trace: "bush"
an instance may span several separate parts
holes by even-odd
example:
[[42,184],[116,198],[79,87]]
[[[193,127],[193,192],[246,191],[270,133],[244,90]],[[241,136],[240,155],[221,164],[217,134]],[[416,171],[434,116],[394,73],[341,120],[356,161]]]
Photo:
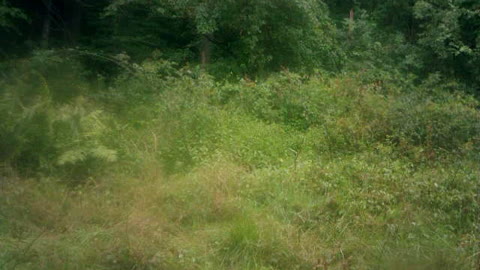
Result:
[[[478,166],[478,102],[469,97],[445,91],[433,91],[426,85],[410,89],[403,82],[377,81],[378,76],[366,77],[361,73],[331,78],[323,76],[308,78],[285,72],[258,83],[245,78],[238,83],[220,83],[199,71],[186,68],[173,73],[162,62],[137,69],[135,75],[124,75],[112,86],[110,93],[118,92],[118,99],[108,100],[108,94],[94,101],[81,96],[62,102],[54,102],[45,87],[37,82],[30,87],[37,91],[27,97],[20,96],[22,83],[8,85],[0,97],[0,132],[3,161],[14,164],[19,171],[46,175],[53,181],[7,181],[4,190],[0,184],[0,213],[8,222],[0,224],[0,264],[7,267],[20,263],[26,269],[35,269],[38,263],[55,268],[71,262],[72,267],[199,269],[311,269],[316,267],[372,269],[383,269],[385,265],[403,265],[411,267],[467,269],[476,259],[475,226],[479,211],[477,192]],[[97,176],[106,169],[114,171],[91,184],[72,188],[56,182],[60,176],[68,180]],[[32,243],[27,253],[21,249],[27,243]],[[112,103],[116,113],[107,110]],[[42,229],[49,233],[37,235]],[[434,156],[442,152],[441,159]]]
[[22,98],[22,102],[27,102],[33,99],[38,95],[47,96],[55,103],[63,103],[68,102],[78,96],[87,94],[89,87],[85,77],[86,73],[78,58],[72,53],[68,51],[40,50],[32,53],[30,57],[22,59],[17,59],[4,63],[3,71],[5,75],[1,83],[6,85],[3,92],[7,91],[13,87],[20,98]]
[[[108,136],[110,121],[108,116],[84,98],[80,96],[86,84],[77,77],[75,62],[70,64],[67,60],[58,58],[47,53],[37,55],[24,63],[20,63],[20,68],[13,71],[17,76],[15,81],[5,80],[0,82],[3,87],[0,97],[0,147],[2,148],[1,161],[11,164],[24,174],[34,174],[40,172],[48,175],[58,173],[67,177],[84,178],[92,172],[103,167],[102,161],[109,162],[116,160],[116,152],[110,149],[105,142]],[[63,70],[66,66],[71,66],[74,70]],[[16,73],[22,71],[26,73]]]
[[442,94],[434,100],[431,95],[426,96],[416,91],[415,93],[407,94],[399,98],[389,112],[389,117],[391,124],[393,139],[399,142],[401,141],[418,146],[422,146],[428,149],[437,150],[460,150],[467,144],[472,143],[479,147],[480,121],[480,114],[476,108],[479,104],[477,100],[461,95],[448,95]]

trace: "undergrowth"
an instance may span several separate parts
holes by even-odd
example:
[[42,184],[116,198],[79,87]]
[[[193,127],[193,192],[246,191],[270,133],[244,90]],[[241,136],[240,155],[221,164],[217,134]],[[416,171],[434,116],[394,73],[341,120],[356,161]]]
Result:
[[420,85],[388,76],[367,80],[363,73],[350,73],[333,77],[320,74],[309,77],[283,72],[259,82],[245,78],[237,81],[219,82],[197,69],[174,69],[166,62],[148,62],[132,68],[133,74],[121,76],[107,89],[72,76],[69,69],[51,71],[52,66],[35,66],[31,59],[24,72],[18,68],[16,81],[3,81],[0,102],[1,173],[0,198],[0,269],[473,269],[478,262],[478,249],[480,117],[478,100],[458,92],[435,89],[427,82]]

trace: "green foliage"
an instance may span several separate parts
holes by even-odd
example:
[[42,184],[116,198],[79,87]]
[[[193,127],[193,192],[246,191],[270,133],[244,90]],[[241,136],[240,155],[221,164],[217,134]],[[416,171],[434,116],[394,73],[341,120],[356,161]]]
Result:
[[25,106],[19,103],[14,106],[5,106],[13,100],[19,98],[9,93],[2,96],[2,130],[1,134],[2,140],[2,161],[8,161],[24,173],[28,174],[39,172],[50,174],[57,172],[75,178],[83,178],[92,172],[102,168],[103,164],[115,161],[117,157],[116,152],[105,146],[105,140],[108,133],[107,122],[104,115],[99,110],[92,110],[90,106],[80,99],[71,105],[55,106],[45,100],[38,101],[29,106]]
[[302,71],[310,71],[316,68],[324,68],[335,69],[341,66],[342,58],[341,53],[336,48],[334,37],[335,29],[329,18],[325,5],[320,1],[285,1],[249,1],[245,2],[229,1],[161,1],[154,3],[147,1],[117,1],[110,5],[107,12],[113,16],[121,16],[121,10],[129,10],[141,7],[152,12],[152,15],[176,22],[183,22],[193,26],[190,30],[190,46],[198,44],[203,39],[207,38],[214,51],[215,60],[221,63],[229,62],[233,59],[234,65],[238,66],[242,73],[255,74],[287,67]]
[[472,1],[436,1],[434,4],[429,1],[417,1],[415,5],[414,13],[416,17],[421,23],[422,31],[419,37],[418,44],[424,49],[426,65],[435,66],[441,71],[447,74],[464,78],[466,82],[475,84],[478,88],[478,78],[480,74],[479,66],[480,62],[480,53],[478,49],[480,34],[480,15],[478,11],[478,5]]
[[[443,88],[432,90],[439,83],[436,76],[415,89],[407,79],[398,84],[386,74],[349,73],[342,76],[330,77],[320,74],[308,77],[285,71],[262,81],[219,82],[195,68],[177,69],[171,62],[151,60],[131,68],[104,92],[55,101],[45,87],[52,84],[53,76],[40,82],[18,76],[18,83],[6,86],[1,99],[1,125],[2,147],[8,155],[4,160],[22,174],[27,168],[47,177],[22,181],[11,178],[0,189],[0,215],[5,222],[0,223],[0,263],[9,269],[17,265],[27,269],[55,268],[84,269],[90,267],[101,269],[312,269],[320,265],[341,269],[385,269],[385,265],[424,269],[470,269],[477,259],[475,231],[479,209],[477,194],[478,178],[479,120],[478,101],[456,91],[458,84],[444,84]],[[63,184],[67,180],[93,178],[85,184],[74,187]],[[23,90],[30,99],[20,96]]]
[[478,103],[475,99],[466,98],[459,94],[456,96],[445,96],[445,94],[440,94],[440,98],[432,101],[432,97],[422,97],[422,93],[413,93],[402,98],[395,106],[392,110],[390,117],[394,134],[396,140],[408,140],[411,144],[420,145],[439,150],[459,150],[468,144],[477,144],[477,135],[480,132],[478,124],[480,120],[477,109]]
[[[227,84],[220,88],[216,94],[217,102],[231,108],[240,109],[264,121],[283,124],[298,130],[308,130],[317,135],[319,151],[333,152],[338,151],[356,151],[367,148],[377,141],[403,143],[408,142],[408,145],[422,146],[431,150],[453,150],[458,151],[471,144],[478,148],[479,115],[476,109],[478,104],[473,98],[459,94],[447,94],[445,89],[431,90],[437,83],[431,81],[411,92],[399,90],[403,86],[381,81],[369,82],[362,73],[354,75],[341,81],[317,79],[307,80],[294,74],[283,73],[261,83],[247,82],[240,84]],[[366,82],[360,82],[357,76],[361,76]]]
[[5,80],[1,82],[3,86],[0,99],[1,123],[1,132],[2,162],[9,162],[23,173],[28,175],[40,172],[47,174],[58,173],[80,179],[101,168],[104,163],[116,161],[116,152],[108,148],[105,143],[110,131],[108,127],[110,123],[107,115],[94,107],[95,106],[80,95],[84,89],[85,85],[76,73],[78,66],[75,62],[55,57],[51,57],[47,54],[38,54],[29,61],[20,64],[19,70],[9,71],[16,76],[15,80]]
[[[282,67],[286,67],[301,71],[311,71],[316,68],[336,69],[340,67],[343,59],[336,46],[334,35],[335,29],[329,18],[326,8],[322,1],[253,1],[246,6],[238,2],[234,8],[229,9],[229,13],[224,18],[223,24],[219,27],[220,39],[225,35],[233,48],[233,57],[251,73],[251,70],[277,70]],[[232,22],[232,14],[236,14]]]
[[51,98],[53,103],[65,103],[81,95],[87,94],[88,88],[88,84],[86,81],[85,72],[78,58],[74,54],[67,51],[55,50],[39,50],[32,53],[32,57],[5,62],[1,69],[4,76],[2,81],[7,87],[1,90],[5,93],[9,89],[14,89],[22,99],[22,102],[34,101],[37,96],[46,97]]
[[8,29],[15,29],[15,26],[14,21],[17,20],[27,20],[27,17],[25,13],[20,9],[11,6],[8,2],[9,1],[3,1],[1,2],[0,3],[0,30]]
[[[3,30],[15,28],[20,35],[15,35],[2,31],[6,42],[0,46],[5,58],[30,53],[42,44],[42,40],[48,39],[52,48],[78,47],[97,56],[83,62],[88,65],[88,73],[94,77],[100,72],[104,75],[118,74],[118,69],[113,68],[106,55],[128,55],[131,61],[138,63],[149,60],[153,51],[161,59],[183,65],[201,63],[203,68],[220,80],[227,78],[233,81],[246,75],[251,78],[266,78],[274,72],[289,70],[304,74],[314,74],[320,70],[332,72],[366,70],[370,73],[396,73],[400,76],[407,74],[419,82],[434,73],[440,73],[448,80],[455,80],[465,85],[465,92],[478,93],[480,75],[478,50],[480,22],[477,2],[470,0],[402,0],[350,0],[346,1],[330,0],[255,0],[236,1],[232,0],[184,0],[180,1],[162,0],[120,0],[112,1],[104,0],[66,1],[62,7],[59,1],[54,1],[51,12],[46,12],[44,5],[25,0],[3,1],[0,5],[0,26]],[[27,17],[33,22],[29,26],[24,22]],[[52,22],[51,31],[47,31],[48,21]]]
[[[297,60],[310,53],[305,46],[294,57],[289,46],[301,43],[296,37],[310,33],[311,26],[326,26],[316,34],[333,31],[321,2],[249,1],[242,7],[239,1],[192,1],[117,1],[110,6],[111,17],[131,18],[151,13],[144,8],[155,6],[157,19],[188,22],[194,41],[213,32],[215,38],[224,38],[235,45],[235,56],[223,63],[205,68],[168,60],[166,51],[157,51],[148,59],[135,63],[125,52],[106,59],[124,70],[118,77],[86,82],[88,73],[74,55],[88,50],[40,50],[31,57],[3,64],[4,77],[0,82],[0,268],[47,269],[355,269],[470,269],[478,263],[478,248],[480,121],[479,102],[465,93],[466,83],[437,72],[425,79],[400,72],[412,61],[412,54],[396,66],[388,55],[396,49],[399,55],[412,49],[402,38],[388,40],[394,35],[382,35],[378,28],[365,14],[334,35],[350,42],[341,49],[350,59],[343,74],[334,74],[316,70],[310,73],[283,71],[258,79],[246,75],[240,80],[235,74],[226,81],[206,72],[245,61],[248,65],[238,68],[239,73],[262,73],[262,69],[275,69],[286,63],[307,64],[303,71],[317,67],[317,59]],[[282,28],[286,14],[299,15],[292,20],[291,27]],[[331,37],[314,36],[323,47]],[[224,11],[238,12],[238,18]],[[217,58],[228,58],[218,51]],[[138,26],[147,32],[150,26]]]

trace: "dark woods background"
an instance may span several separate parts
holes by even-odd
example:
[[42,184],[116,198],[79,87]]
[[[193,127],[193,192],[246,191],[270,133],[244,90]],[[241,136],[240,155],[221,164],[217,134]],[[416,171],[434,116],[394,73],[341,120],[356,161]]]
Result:
[[[479,84],[480,50],[478,46],[480,38],[480,4],[473,0],[449,1],[445,0],[371,1],[298,0],[241,1],[189,0],[178,1],[160,0],[155,1],[139,0],[130,1],[122,0],[41,0],[35,1],[18,0],[1,2],[1,55],[3,59],[26,56],[33,50],[47,49],[75,48],[108,55],[124,53],[133,61],[141,61],[152,56],[152,51],[158,57],[183,65],[190,63],[211,64],[208,71],[221,77],[226,77],[230,71],[239,76],[260,76],[276,70],[287,69],[310,73],[316,69],[336,72],[349,67],[388,70],[394,69],[414,74],[419,78],[425,78],[434,73],[441,74],[442,78],[458,81],[472,92],[478,92]],[[94,60],[89,68],[103,70],[104,66]]]

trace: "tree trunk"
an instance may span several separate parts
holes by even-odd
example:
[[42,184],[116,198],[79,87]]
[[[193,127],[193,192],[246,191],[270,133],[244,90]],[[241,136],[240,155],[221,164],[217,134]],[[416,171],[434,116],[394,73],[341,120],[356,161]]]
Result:
[[351,34],[353,30],[354,23],[354,19],[355,13],[353,7],[350,11],[349,16],[349,33]]
[[46,13],[44,19],[42,33],[41,47],[44,49],[48,48],[49,44],[49,40],[51,28],[51,16],[52,0],[45,0]]
[[71,41],[72,45],[77,45],[81,32],[82,14],[82,6],[79,0],[75,0],[73,1],[72,10],[71,33]]
[[212,46],[212,42],[210,41],[213,35],[211,34],[204,34],[206,35],[202,35],[202,38],[200,46],[200,52],[201,68],[202,66],[203,70],[210,61]]

